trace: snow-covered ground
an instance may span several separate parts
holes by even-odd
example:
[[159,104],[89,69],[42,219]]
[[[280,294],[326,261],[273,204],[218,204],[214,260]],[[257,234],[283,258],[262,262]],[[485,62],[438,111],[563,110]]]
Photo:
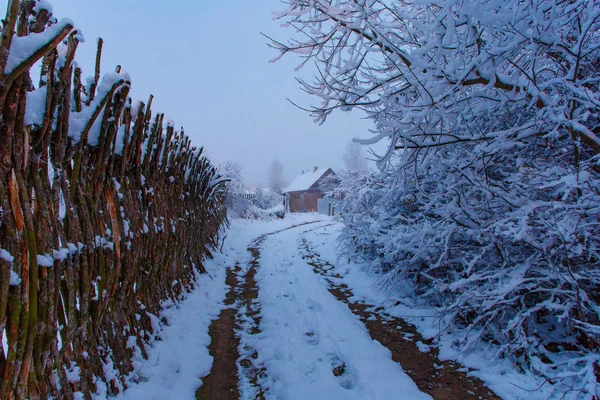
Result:
[[[260,254],[256,277],[260,318],[259,333],[240,332],[240,348],[257,350],[257,358],[252,362],[264,370],[257,382],[268,399],[426,399],[431,397],[419,391],[415,384],[391,358],[390,351],[369,336],[367,329],[353,313],[327,290],[327,282],[315,273],[303,258],[297,246],[304,237],[321,258],[331,263],[354,294],[353,300],[378,306],[382,312],[404,319],[414,324],[425,338],[435,337],[439,333],[432,310],[416,308],[405,304],[399,293],[383,289],[375,276],[338,255],[336,241],[341,225],[326,217],[310,214],[289,216],[285,220],[263,221],[232,220],[222,252],[204,265],[208,273],[198,277],[197,288],[179,305],[168,304],[160,317],[165,317],[169,324],[160,327],[159,339],[148,346],[149,359],[135,358],[136,370],[131,376],[131,387],[118,398],[125,399],[193,399],[196,390],[202,383],[201,378],[209,373],[213,360],[208,351],[210,340],[208,333],[209,325],[220,314],[228,287],[225,283],[226,269],[238,263],[247,267],[252,259],[247,247],[260,235],[280,231],[267,237],[260,245]],[[482,345],[478,351],[468,354],[458,354],[452,348],[453,335],[443,334],[436,342],[440,350],[440,358],[458,360],[504,399],[527,400],[550,398],[551,388],[532,376],[519,373],[510,363],[493,357],[493,350]],[[256,390],[245,386],[241,380],[242,398],[253,399]],[[283,230],[307,222],[316,223]],[[404,303],[396,306],[398,298]],[[423,351],[430,350],[422,343]]]
[[267,237],[262,247],[259,267],[256,278],[258,284],[262,318],[259,335],[242,335],[241,347],[248,345],[258,351],[258,363],[267,369],[261,385],[268,390],[265,397],[275,399],[324,399],[355,399],[359,400],[380,399],[431,399],[428,395],[419,391],[414,383],[391,358],[390,352],[378,342],[371,339],[366,328],[354,314],[328,291],[326,284],[298,254],[298,236],[303,231],[314,229],[312,224]]
[[[165,303],[165,308],[157,320],[155,326],[160,325],[160,318],[165,317],[169,324],[161,326],[158,336],[161,340],[156,340],[147,347],[149,358],[144,361],[138,349],[134,362],[135,370],[130,376],[130,388],[117,398],[125,400],[142,399],[193,399],[196,390],[202,383],[200,377],[207,375],[212,365],[213,359],[207,350],[210,343],[208,332],[211,321],[216,319],[223,308],[223,303],[228,287],[225,283],[226,268],[233,267],[236,261],[244,261],[249,259],[247,248],[251,241],[262,234],[286,228],[293,225],[320,219],[316,214],[288,216],[285,220],[261,221],[233,220],[227,234],[222,254],[216,253],[214,259],[205,262],[207,273],[198,277],[196,288],[183,302],[177,305]],[[96,397],[101,400],[106,397],[106,393],[100,390]],[[139,345],[132,341],[131,346]]]
[[[335,272],[343,276],[343,281],[355,295],[353,300],[375,305],[379,311],[395,317],[399,317],[415,325],[420,334],[427,338],[437,337],[436,344],[439,348],[439,357],[443,360],[456,360],[469,369],[469,373],[479,378],[499,396],[508,400],[536,400],[561,398],[561,394],[553,393],[552,385],[529,373],[521,373],[509,360],[502,360],[495,357],[496,350],[492,346],[481,343],[475,351],[468,353],[460,353],[455,350],[453,343],[458,337],[448,332],[440,333],[435,309],[424,309],[408,303],[399,290],[382,287],[382,282],[377,276],[368,272],[366,266],[356,265],[346,258],[339,256],[336,239],[342,226],[338,224],[322,229],[311,230],[304,235],[315,251],[325,260],[335,266]],[[573,393],[573,397],[566,396],[565,399],[576,399],[578,395]],[[402,300],[399,305],[397,300]]]

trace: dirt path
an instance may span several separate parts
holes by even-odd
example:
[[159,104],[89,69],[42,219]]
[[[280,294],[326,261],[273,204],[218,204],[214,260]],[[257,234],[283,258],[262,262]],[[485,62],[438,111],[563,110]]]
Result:
[[467,376],[462,365],[449,361],[439,361],[438,356],[438,349],[431,345],[429,353],[420,351],[416,343],[420,341],[430,347],[431,341],[426,340],[416,331],[415,327],[401,319],[385,314],[371,305],[363,303],[356,303],[348,300],[354,295],[345,284],[336,284],[331,278],[343,278],[333,271],[334,266],[321,259],[319,255],[311,249],[306,239],[302,239],[300,247],[301,253],[305,261],[313,268],[314,272],[324,277],[327,281],[329,291],[339,300],[346,304],[354,314],[358,316],[367,328],[372,338],[378,341],[391,351],[393,360],[401,365],[403,369],[413,380],[422,392],[427,393],[437,400],[483,399],[492,400],[500,400],[482,381],[474,377]]
[[[238,325],[240,329],[244,329],[249,335],[256,335],[260,333],[260,304],[257,299],[258,295],[258,289],[255,277],[259,262],[261,245],[269,234],[258,237],[247,249],[251,254],[252,258],[239,290],[240,300],[240,312],[238,315]],[[238,362],[238,369],[242,383],[249,391],[253,393],[255,399],[264,399],[264,390],[259,383],[259,379],[265,372],[263,368],[254,364],[258,354],[254,348],[246,345],[240,351],[240,358]]]
[[203,385],[196,391],[196,398],[200,400],[235,400],[239,399],[240,372],[246,385],[253,388],[257,399],[263,399],[263,391],[258,384],[258,378],[264,371],[260,368],[254,366],[253,360],[258,356],[254,349],[247,347],[240,349],[240,340],[238,332],[245,329],[248,333],[254,335],[259,333],[260,315],[260,306],[256,300],[259,292],[254,278],[260,255],[260,246],[267,235],[263,235],[252,242],[248,249],[252,257],[246,270],[242,269],[238,263],[235,268],[228,270],[226,282],[230,287],[225,302],[227,308],[222,311],[217,320],[213,321],[209,329],[209,334],[212,339],[208,350],[215,359],[210,374],[203,378]]
[[237,383],[238,382],[236,361],[239,357],[238,349],[239,343],[239,338],[235,335],[234,330],[236,326],[236,315],[237,311],[235,305],[236,299],[237,275],[241,270],[239,263],[234,268],[227,271],[226,283],[231,287],[226,296],[225,304],[227,307],[220,313],[219,318],[212,323],[209,329],[209,334],[212,339],[209,349],[210,354],[214,357],[214,362],[211,370],[211,374],[203,379],[203,384],[196,392],[196,398],[203,400],[215,399],[234,400],[239,398]]
[[[255,278],[261,255],[261,247],[268,236],[315,222],[310,222],[262,235],[254,240],[247,249],[251,259],[245,263],[238,262],[233,269],[227,271],[226,283],[230,286],[225,302],[226,307],[211,325],[209,332],[212,339],[209,349],[214,361],[210,374],[202,378],[204,383],[196,392],[196,398],[204,400],[232,400],[240,398],[240,389],[247,398],[264,399],[267,390],[260,385],[267,371],[257,362],[258,352],[252,346],[239,344],[250,342],[240,340],[240,336],[247,337],[260,334],[261,306],[258,300],[258,286]],[[392,317],[368,304],[351,302],[352,293],[346,285],[334,283],[342,277],[333,272],[333,266],[325,261],[311,248],[306,239],[302,239],[297,251],[314,272],[327,280],[329,292],[346,305],[365,325],[371,337],[390,350],[393,361],[397,362],[422,391],[437,399],[445,400],[464,399],[482,399],[495,400],[499,398],[478,379],[466,375],[462,366],[452,362],[438,360],[438,350],[432,345],[429,352],[422,352],[417,345],[419,341],[429,346],[430,342],[422,338],[413,326],[401,319]],[[333,367],[332,374],[341,379],[345,377],[345,364],[341,362]],[[310,336],[310,332],[304,334]]]
[[246,250],[252,255],[246,268],[241,268],[239,261],[234,268],[227,271],[226,284],[231,286],[224,303],[227,307],[221,312],[218,318],[211,323],[209,334],[212,339],[208,350],[215,359],[209,375],[202,378],[203,384],[196,392],[196,400],[236,400],[240,398],[239,390],[240,382],[255,393],[255,399],[264,399],[264,391],[258,382],[260,376],[265,373],[263,368],[255,365],[254,361],[258,355],[255,349],[248,347],[240,348],[239,331],[244,330],[247,334],[255,335],[259,333],[260,315],[260,305],[257,300],[258,294],[258,289],[255,278],[260,256],[260,246],[268,236],[298,227],[319,222],[315,221],[295,225],[284,229],[262,235],[255,239]]

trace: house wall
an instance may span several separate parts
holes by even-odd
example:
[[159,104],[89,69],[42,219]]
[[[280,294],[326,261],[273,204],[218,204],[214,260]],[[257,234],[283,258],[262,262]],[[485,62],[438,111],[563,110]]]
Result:
[[290,212],[318,212],[318,199],[324,196],[323,194],[317,191],[301,191],[299,192],[293,192],[289,193],[289,202]]
[[335,180],[333,181],[326,178],[336,174],[329,168],[308,190],[291,192],[288,193],[289,199],[289,212],[319,212],[318,203],[319,199],[323,198],[324,196],[323,192],[329,191],[332,185],[336,184]]
[[305,212],[304,205],[304,192],[293,192],[289,193],[289,211],[293,213],[294,212]]

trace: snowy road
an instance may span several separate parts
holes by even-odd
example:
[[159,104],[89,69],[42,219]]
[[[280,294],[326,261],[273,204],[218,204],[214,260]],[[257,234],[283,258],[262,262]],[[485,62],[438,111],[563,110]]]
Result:
[[257,349],[258,357],[255,362],[265,368],[265,375],[258,382],[265,389],[265,397],[279,399],[386,399],[401,398],[418,400],[431,398],[419,391],[414,383],[391,358],[390,351],[371,338],[366,328],[354,314],[328,291],[326,284],[303,259],[298,250],[299,233],[313,226],[304,226],[267,237],[263,244],[256,279],[259,289],[258,300],[261,306],[260,333],[255,335],[242,335],[241,345]]
[[[148,350],[149,360],[137,360],[141,364],[131,379],[137,383],[123,394],[121,398],[176,399],[228,399],[361,399],[431,399],[419,387],[438,398],[496,398],[486,390],[475,393],[455,397],[457,392],[443,390],[452,386],[474,385],[472,381],[446,374],[446,380],[434,380],[441,376],[436,359],[412,342],[408,348],[389,345],[405,340],[407,333],[402,333],[400,323],[369,314],[364,304],[358,307],[347,300],[353,295],[343,284],[336,287],[334,274],[328,274],[328,268],[334,269],[310,249],[308,237],[313,238],[335,228],[330,220],[322,220],[317,216],[303,216],[269,223],[238,223],[230,230],[223,253],[207,264],[209,274],[199,277],[198,287],[179,307],[167,309],[160,317],[169,324],[161,327],[158,340]],[[419,386],[402,370],[403,358],[413,358],[409,373],[419,381]],[[387,323],[392,330],[385,330]]]

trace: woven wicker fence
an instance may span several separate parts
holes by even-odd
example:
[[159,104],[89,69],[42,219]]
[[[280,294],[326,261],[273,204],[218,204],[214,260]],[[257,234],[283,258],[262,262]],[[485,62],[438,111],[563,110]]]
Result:
[[[192,290],[196,270],[202,272],[202,262],[218,244],[220,227],[227,220],[224,206],[225,186],[211,164],[183,133],[164,121],[164,114],[151,115],[151,97],[146,104],[132,103],[128,95],[131,80],[119,68],[101,78],[99,69],[102,44],[99,40],[95,74],[88,83],[82,84],[82,71],[72,63],[81,37],[69,20],[58,21],[34,1],[9,0],[0,43],[0,335],[4,344],[0,349],[0,398],[73,398],[78,391],[88,398],[95,392],[120,393],[126,386],[125,376],[132,371],[131,358],[135,348],[142,350],[153,333],[153,323],[164,299],[178,301],[184,291]],[[32,84],[30,69],[41,60],[41,76],[37,85]]]

